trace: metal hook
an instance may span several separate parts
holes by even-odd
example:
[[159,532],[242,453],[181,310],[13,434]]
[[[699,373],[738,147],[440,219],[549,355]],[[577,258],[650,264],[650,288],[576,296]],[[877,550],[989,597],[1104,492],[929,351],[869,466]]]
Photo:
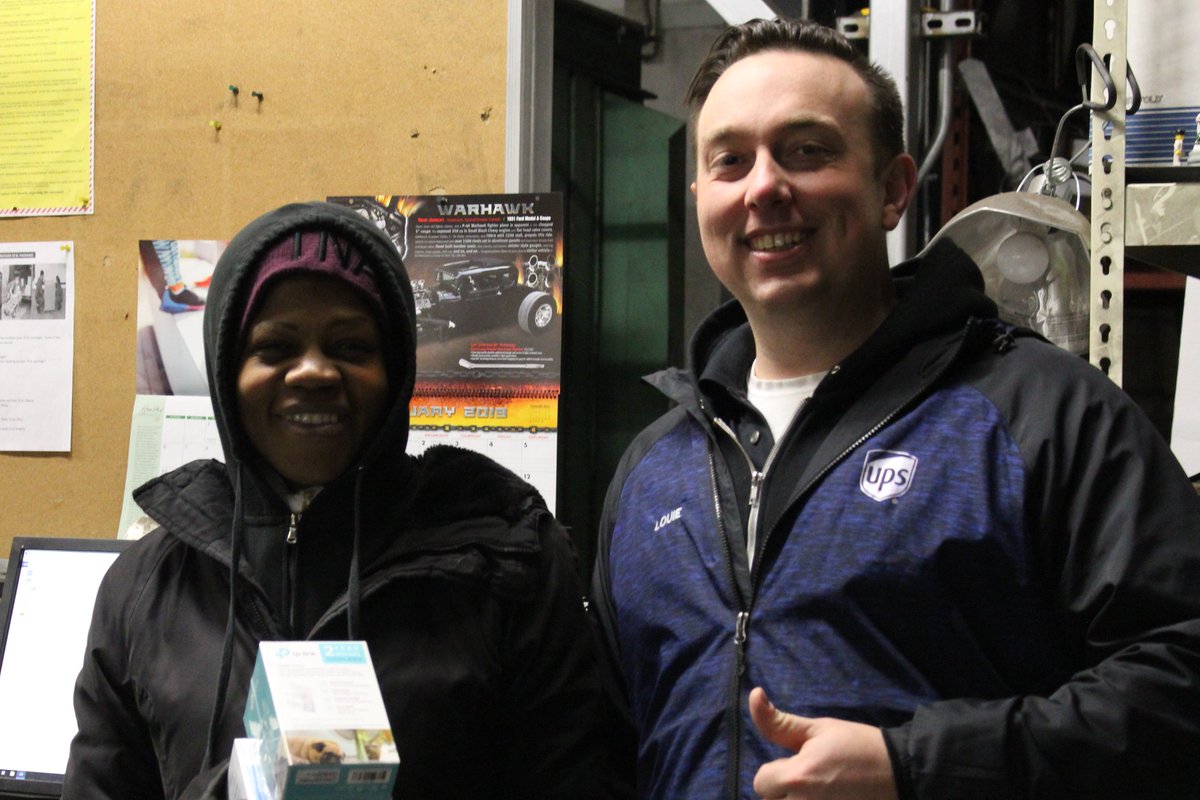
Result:
[[[1077,47],[1075,57],[1077,78],[1081,87],[1083,107],[1095,111],[1109,111],[1116,103],[1116,90],[1115,83],[1103,59],[1089,43],[1082,43]],[[1126,79],[1130,100],[1126,110],[1126,116],[1133,116],[1141,106],[1141,91],[1131,66],[1126,60]],[[1103,103],[1092,101],[1088,89],[1090,69],[1094,66],[1104,84],[1107,100]]]

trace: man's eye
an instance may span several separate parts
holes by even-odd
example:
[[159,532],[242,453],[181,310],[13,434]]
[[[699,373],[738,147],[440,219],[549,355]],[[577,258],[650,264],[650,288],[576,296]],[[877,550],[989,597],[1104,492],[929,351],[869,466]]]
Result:
[[807,142],[794,145],[788,149],[786,158],[790,161],[799,164],[821,163],[829,159],[832,151],[828,147],[817,143]]
[[742,165],[743,161],[742,157],[736,153],[722,152],[710,159],[709,164],[709,171],[720,174],[733,171],[737,169]]

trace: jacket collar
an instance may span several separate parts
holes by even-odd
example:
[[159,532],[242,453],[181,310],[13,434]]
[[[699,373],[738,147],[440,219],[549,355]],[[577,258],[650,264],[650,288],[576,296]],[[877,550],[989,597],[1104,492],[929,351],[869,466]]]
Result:
[[[900,302],[864,343],[831,371],[813,396],[833,400],[839,395],[855,395],[874,382],[891,364],[922,341],[960,331],[971,317],[994,318],[998,308],[983,292],[984,282],[977,266],[952,242],[944,239],[924,253],[893,268],[892,273]],[[686,398],[696,404],[697,395],[710,398],[723,414],[730,403],[745,406],[744,383],[755,354],[753,337],[744,311],[735,299],[722,305],[701,323],[691,341],[689,352],[690,375],[696,376],[690,399],[677,385],[683,374],[667,374],[650,381],[676,400]]]

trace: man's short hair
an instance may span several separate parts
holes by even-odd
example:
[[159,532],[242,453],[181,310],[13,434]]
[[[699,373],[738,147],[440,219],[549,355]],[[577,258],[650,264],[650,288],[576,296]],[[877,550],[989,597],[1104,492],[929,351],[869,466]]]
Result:
[[690,106],[693,126],[714,84],[731,65],[748,56],[765,51],[795,51],[827,55],[843,61],[853,68],[867,86],[871,100],[871,118],[870,133],[877,163],[876,168],[881,169],[904,150],[904,110],[895,82],[883,69],[871,63],[865,54],[837,31],[813,21],[781,18],[772,20],[755,19],[726,29],[714,42],[691,82],[684,102]]

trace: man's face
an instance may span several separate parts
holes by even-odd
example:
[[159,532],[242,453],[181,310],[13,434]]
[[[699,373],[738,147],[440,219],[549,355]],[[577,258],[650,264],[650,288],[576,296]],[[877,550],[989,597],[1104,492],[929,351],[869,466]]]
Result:
[[886,233],[898,224],[911,188],[902,178],[904,155],[878,170],[869,132],[870,106],[867,86],[849,65],[831,56],[769,49],[733,63],[716,82],[696,118],[697,176],[694,185],[702,244],[714,274],[742,304],[752,322],[780,314],[827,312],[877,313],[880,303],[888,303]]
[[249,324],[237,381],[239,419],[256,450],[294,489],[323,485],[338,477],[355,462],[387,409],[389,392],[379,326],[367,302],[349,285],[327,276],[286,276],[273,285]]

